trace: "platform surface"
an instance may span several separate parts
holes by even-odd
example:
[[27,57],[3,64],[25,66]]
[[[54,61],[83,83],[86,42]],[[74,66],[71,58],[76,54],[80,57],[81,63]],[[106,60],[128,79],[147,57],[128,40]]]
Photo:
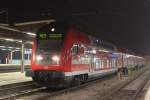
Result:
[[143,100],[150,100],[150,86],[149,86],[147,91],[145,95],[145,99]]
[[25,73],[17,72],[11,72],[9,73],[0,73],[0,86],[5,85],[16,83],[24,82],[28,81],[32,81],[32,78],[28,77],[25,76]]
[[144,100],[150,100],[150,78],[149,80],[145,86],[144,89],[146,92],[144,98]]

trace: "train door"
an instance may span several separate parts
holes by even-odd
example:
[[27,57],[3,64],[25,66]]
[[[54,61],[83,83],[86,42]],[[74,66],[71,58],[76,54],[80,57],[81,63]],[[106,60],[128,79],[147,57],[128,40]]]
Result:
[[99,70],[100,69],[102,65],[100,64],[102,64],[100,58],[99,58],[95,55],[94,54],[91,58],[91,62],[90,71],[93,72],[95,70]]
[[95,70],[99,70],[101,67],[100,63],[100,59],[98,58],[96,58],[95,61]]
[[94,71],[95,67],[95,55],[93,54],[91,54],[90,60],[90,64],[89,71],[92,72]]

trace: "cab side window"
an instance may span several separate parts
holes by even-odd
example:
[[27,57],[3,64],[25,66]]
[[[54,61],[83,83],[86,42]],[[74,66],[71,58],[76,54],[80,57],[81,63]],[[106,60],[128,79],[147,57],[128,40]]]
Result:
[[74,44],[72,48],[71,47],[72,55],[78,54],[79,50],[79,44]]

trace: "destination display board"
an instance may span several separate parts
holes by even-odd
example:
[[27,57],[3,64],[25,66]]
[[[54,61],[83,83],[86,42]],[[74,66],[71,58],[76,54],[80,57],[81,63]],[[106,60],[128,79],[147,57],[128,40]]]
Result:
[[63,34],[57,33],[51,32],[53,33],[40,32],[38,35],[38,39],[44,39],[57,40],[61,40],[63,38]]
[[54,23],[56,22],[48,24],[47,24],[39,28],[36,33],[37,33],[36,39],[37,38],[39,40],[45,40],[43,39],[48,40],[63,40],[65,36],[65,35],[67,32],[67,28],[68,26],[62,23]]

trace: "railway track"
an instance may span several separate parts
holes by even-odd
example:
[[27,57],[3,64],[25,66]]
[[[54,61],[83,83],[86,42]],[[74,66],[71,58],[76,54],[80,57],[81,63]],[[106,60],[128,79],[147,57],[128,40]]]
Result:
[[[107,95],[100,100],[136,100],[139,96],[140,98],[140,93],[141,93],[144,87],[149,80],[150,74],[149,70],[145,71],[147,72],[142,72],[140,76],[137,76],[123,84],[115,88]],[[132,84],[134,83],[138,83],[136,82],[140,82],[138,86],[137,85],[135,89],[135,86],[137,84]],[[142,81],[137,81],[140,80]],[[134,86],[134,90],[133,88]]]
[[[55,96],[60,95],[66,93],[67,93],[81,89],[87,86],[92,85],[97,82],[101,82],[102,81],[107,80],[113,76],[109,76],[111,77],[102,78],[100,79],[98,78],[89,80],[83,84],[79,84],[78,86],[68,88],[59,90],[54,90],[48,89],[45,87],[39,87],[34,84],[34,85],[31,84],[25,85],[22,87],[18,89],[19,90],[15,89],[16,90],[18,90],[13,93],[8,92],[7,95],[3,95],[2,97],[0,93],[0,99],[1,100],[21,100],[19,99],[24,100],[46,100]],[[147,79],[148,81],[148,77],[145,77],[141,85],[138,89],[139,90],[134,91],[130,90],[123,90],[123,88],[129,84],[134,80],[136,80],[139,76],[141,74],[145,72],[143,71],[140,73],[135,77],[131,80],[126,82],[126,83],[122,85],[118,88],[116,89],[112,89],[115,90],[110,92],[112,93],[110,93],[101,99],[102,100],[123,100],[119,98],[126,98],[125,100],[135,100],[135,99],[143,87],[146,82]],[[127,96],[122,96],[122,94],[127,94]],[[115,96],[114,93],[118,95],[119,93],[119,96]],[[130,99],[128,99],[129,95],[130,97]],[[9,89],[7,90],[11,90],[13,89]],[[132,95],[132,99],[131,98]]]
[[40,91],[46,89],[45,87],[38,87],[34,82],[30,81],[29,82],[25,82],[13,84],[2,86],[0,88],[0,100],[10,100],[15,99],[15,98],[26,94],[26,95],[30,93],[37,92],[35,91]]
[[[108,78],[107,76],[106,78],[100,78],[102,79],[97,78],[95,79],[89,80],[83,84],[81,84],[77,86],[65,89],[64,89],[57,91],[48,91],[40,92],[36,94],[29,96],[30,95],[17,99],[20,100],[18,99],[25,100],[49,100],[49,99],[57,96],[62,94],[69,93],[74,91],[79,90],[85,87],[95,84],[95,83],[104,81],[109,79],[109,78],[113,78],[111,77]],[[141,73],[145,72],[144,71],[140,73],[136,76],[135,80]],[[104,98],[103,100],[105,100]]]
[[52,97],[63,94],[64,93],[66,93],[78,90],[90,85],[94,84],[94,83],[102,81],[107,80],[110,78],[115,77],[114,75],[110,76],[109,76],[101,78],[102,79],[98,78],[92,79],[87,81],[82,84],[80,84],[76,86],[64,89],[54,90],[49,89],[45,89],[45,91],[35,92],[37,93],[33,94],[19,98],[18,99],[18,100],[22,99],[20,100],[46,100]]

